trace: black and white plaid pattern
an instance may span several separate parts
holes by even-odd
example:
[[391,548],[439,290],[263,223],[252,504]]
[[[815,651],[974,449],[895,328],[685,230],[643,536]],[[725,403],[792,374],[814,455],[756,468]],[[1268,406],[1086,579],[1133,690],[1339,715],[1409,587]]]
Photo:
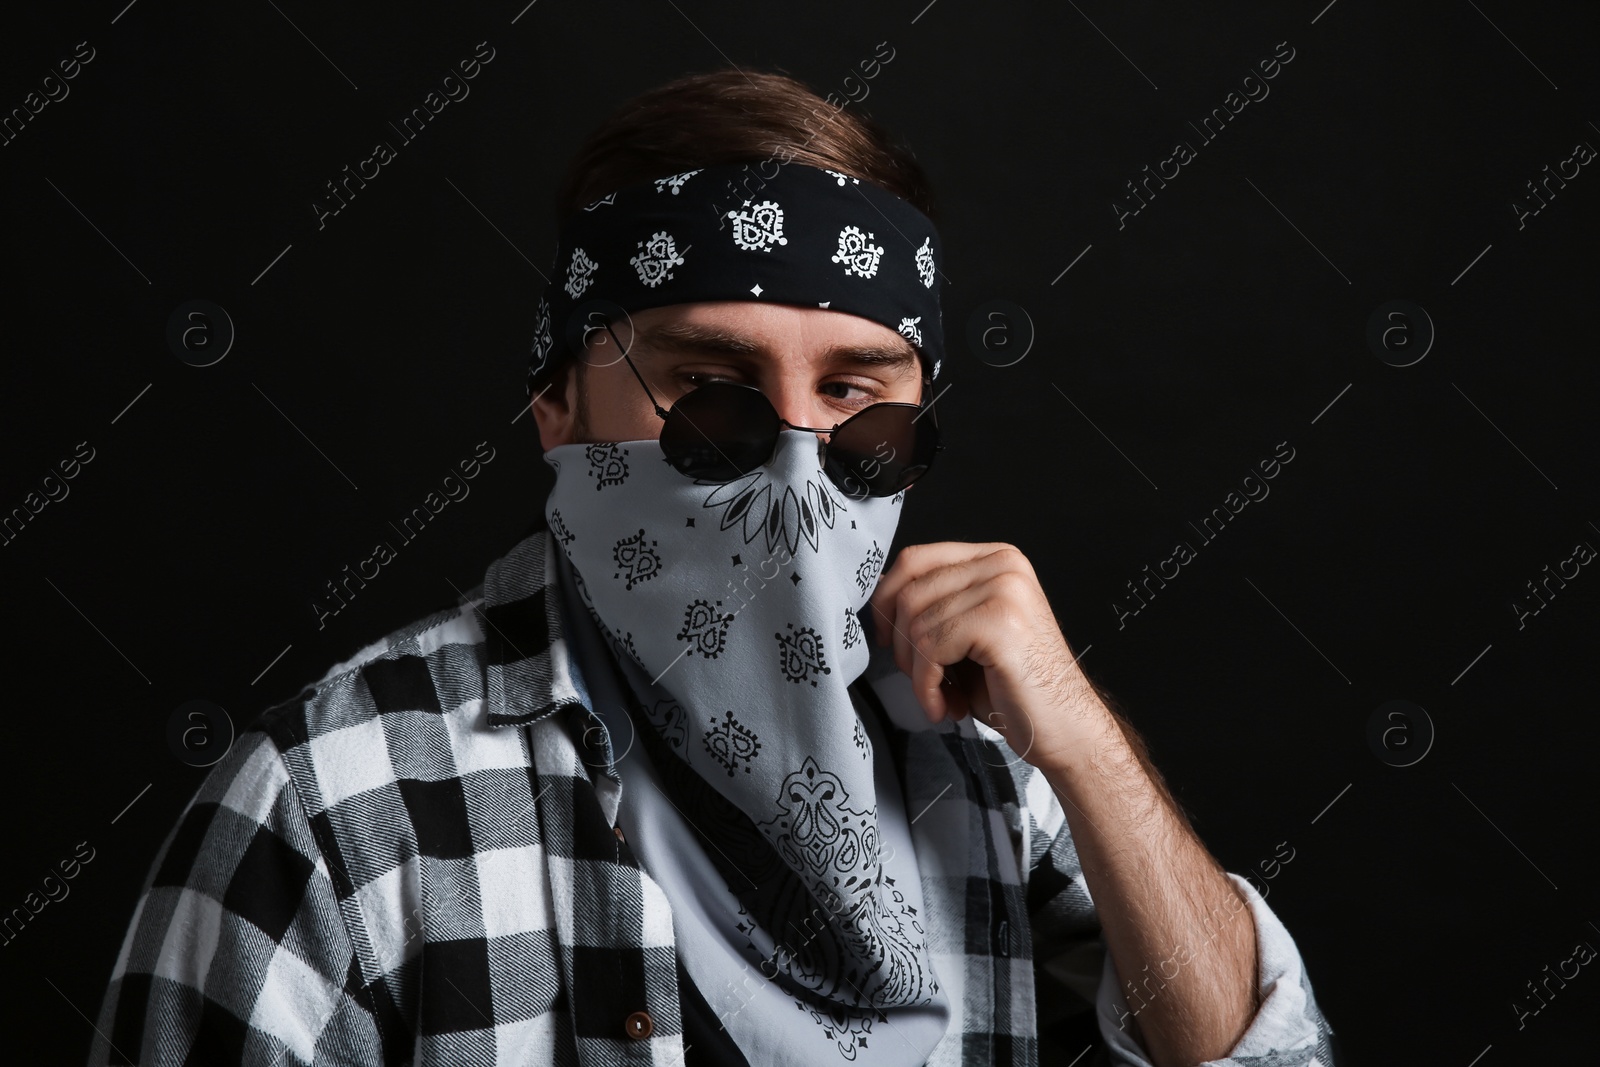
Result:
[[[130,924],[100,1015],[90,1065],[515,1064],[683,1064],[675,937],[668,900],[613,831],[620,789],[608,740],[572,681],[547,530],[541,528],[492,565],[463,605],[431,615],[370,646],[255,722],[211,772],[161,849]],[[916,835],[964,835],[973,861],[968,877],[923,886],[934,966],[954,1001],[950,1029],[927,1062],[936,1067],[1039,1063],[1035,984],[1051,1019],[1095,1006],[1109,1064],[1149,1065],[1116,1021],[1121,1001],[1061,806],[1045,780],[981,723],[928,724],[887,649],[877,649],[865,679],[895,725],[891,737]],[[1265,1004],[1228,1065],[1330,1067],[1328,1032],[1289,934],[1256,897]],[[654,1023],[648,1038],[629,1035],[624,1020],[643,1010]]]

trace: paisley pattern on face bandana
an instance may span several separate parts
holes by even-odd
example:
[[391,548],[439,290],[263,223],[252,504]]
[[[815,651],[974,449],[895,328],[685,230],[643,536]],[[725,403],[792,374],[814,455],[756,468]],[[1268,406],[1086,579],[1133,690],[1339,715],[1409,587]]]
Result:
[[834,484],[819,471],[816,476],[807,478],[803,487],[797,491],[793,486],[774,486],[763,467],[718,486],[704,501],[703,508],[721,508],[719,519],[722,530],[738,525],[746,543],[754,542],[764,534],[764,550],[773,554],[781,543],[791,556],[798,551],[801,537],[814,551],[819,549],[820,527],[833,528],[836,510]]
[[631,694],[639,736],[675,803],[692,817],[706,853],[724,877],[752,963],[832,1032],[844,1037],[892,1009],[944,1003],[922,927],[904,887],[918,878],[914,855],[886,854],[879,829],[873,746],[849,691],[870,658],[860,618],[896,531],[904,496],[845,499],[820,467],[815,434],[785,429],[772,463],[726,483],[689,479],[666,462],[658,441],[562,444],[544,453],[557,478],[544,510],[585,607],[610,644]]

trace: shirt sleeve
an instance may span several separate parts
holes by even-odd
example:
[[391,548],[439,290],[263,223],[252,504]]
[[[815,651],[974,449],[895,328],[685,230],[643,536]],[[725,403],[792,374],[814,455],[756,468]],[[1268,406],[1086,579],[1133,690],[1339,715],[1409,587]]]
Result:
[[277,748],[263,732],[243,733],[228,754],[214,767],[161,848],[134,911],[101,1008],[89,1060],[90,1067],[131,1064],[164,1067],[258,1064],[315,1065],[384,1063],[383,1043],[360,982],[352,945],[326,862]]
[[[1253,1067],[1265,1063],[1311,1067],[1336,1067],[1331,1045],[1332,1030],[1317,1005],[1305,966],[1293,938],[1248,879],[1226,872],[1248,902],[1257,933],[1260,1005],[1247,1030],[1226,1057],[1206,1061],[1200,1067]],[[1112,1052],[1111,1062],[1121,1067],[1153,1067],[1144,1050],[1130,1035],[1133,1013],[1109,953],[1105,953],[1096,1003],[1100,1029]]]
[[[1042,774],[1032,773],[1023,782],[1029,815],[1027,825],[1032,859],[1027,892],[1036,967],[1044,978],[1053,980],[1056,988],[1044,987],[1039,1009],[1040,1025],[1093,1008],[1107,1054],[1103,1061],[1119,1067],[1153,1067],[1144,1048],[1132,1036],[1133,1013],[1101,933],[1101,928],[1060,803]],[[1331,1028],[1316,1002],[1305,964],[1291,935],[1252,884],[1237,874],[1226,872],[1246,900],[1257,931],[1260,1006],[1243,1036],[1225,1058],[1207,1061],[1200,1067],[1335,1067]],[[1066,1003],[1050,1004],[1051,996]]]

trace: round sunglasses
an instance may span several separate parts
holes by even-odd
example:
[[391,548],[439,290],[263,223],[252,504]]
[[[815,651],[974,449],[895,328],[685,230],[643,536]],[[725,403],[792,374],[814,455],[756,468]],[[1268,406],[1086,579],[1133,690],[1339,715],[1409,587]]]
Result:
[[766,464],[774,457],[781,428],[829,434],[828,441],[818,441],[820,465],[834,483],[850,500],[895,495],[928,472],[936,455],[946,447],[940,440],[934,406],[887,401],[870,405],[830,428],[797,426],[782,419],[766,396],[755,386],[730,382],[706,382],[678,399],[669,411],[662,408],[608,322],[605,328],[650,399],[655,412],[663,421],[660,442],[667,462],[688,477],[724,483]]

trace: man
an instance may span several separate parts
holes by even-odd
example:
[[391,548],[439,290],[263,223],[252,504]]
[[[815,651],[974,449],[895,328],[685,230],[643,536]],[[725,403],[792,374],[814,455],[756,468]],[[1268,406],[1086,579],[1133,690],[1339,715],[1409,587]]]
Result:
[[1007,543],[908,545],[883,569],[901,509],[941,448],[933,389],[944,345],[938,299],[941,250],[921,169],[874,124],[839,112],[810,127],[823,102],[788,77],[728,71],[682,79],[630,101],[578,153],[564,193],[560,247],[538,311],[529,393],[547,463],[557,472],[540,527],[494,564],[463,604],[393,633],[261,718],[212,773],[162,851],[115,967],[92,1063],[1038,1064],[1046,1021],[1093,1020],[1108,1064],[1331,1064],[1330,1035],[1292,939],[1251,885],[1217,866],[1180,815],[1133,733],[1079,670],[1027,559]]

